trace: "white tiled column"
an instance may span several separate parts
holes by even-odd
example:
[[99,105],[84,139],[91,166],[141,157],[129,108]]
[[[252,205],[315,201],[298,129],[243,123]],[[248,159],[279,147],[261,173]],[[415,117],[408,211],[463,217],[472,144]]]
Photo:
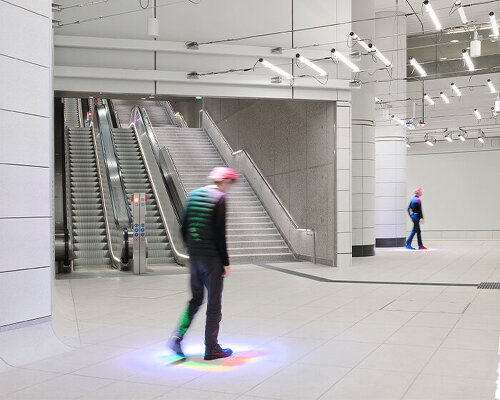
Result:
[[[388,55],[392,63],[391,73],[395,81],[388,85],[381,82],[376,84],[376,96],[381,100],[381,104],[377,105],[377,125],[375,129],[376,151],[376,200],[375,204],[376,240],[376,247],[390,247],[405,246],[406,224],[408,217],[406,211],[407,204],[406,183],[406,129],[389,121],[389,115],[394,114],[403,119],[406,117],[406,105],[392,101],[406,98],[406,65],[407,61],[406,50],[406,19],[397,9],[377,13],[376,30],[378,49]],[[387,71],[378,71],[373,80],[385,79]]]
[[[375,110],[374,95],[374,83],[363,83],[361,88],[352,90],[352,256],[373,256],[375,252],[375,172],[374,123]],[[352,0],[352,6],[353,20],[363,20],[363,23],[353,23],[353,30],[359,37],[368,39],[374,37],[374,23],[368,19],[375,17],[374,1]],[[363,69],[369,70],[374,68],[373,59],[368,56],[363,56],[358,65]]]
[[352,211],[351,206],[352,202],[351,189],[352,172],[351,161],[351,107],[349,103],[341,102],[336,102],[336,132],[335,149],[336,153],[335,164],[336,188],[335,199],[336,197],[336,215],[334,215],[335,233],[335,244],[334,261],[333,265],[336,267],[347,267],[352,265]]
[[[3,39],[0,48],[0,75],[2,79],[2,89],[0,93],[0,186],[3,190],[0,205],[0,331],[34,321],[44,320],[51,315],[51,294],[53,255],[52,203],[52,142],[51,119],[53,98],[51,85],[52,77],[51,2],[47,0],[24,2],[6,2],[0,0],[0,13],[2,17],[0,25],[0,35]],[[19,7],[14,3],[23,3]]]
[[406,226],[407,215],[406,210],[406,147],[404,130],[398,126],[388,126],[376,128],[376,135],[376,247],[393,247],[404,246],[405,242]]

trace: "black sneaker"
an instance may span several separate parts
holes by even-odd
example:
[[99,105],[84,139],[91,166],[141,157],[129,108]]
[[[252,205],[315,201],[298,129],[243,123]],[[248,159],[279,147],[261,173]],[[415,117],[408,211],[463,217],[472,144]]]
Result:
[[171,349],[180,357],[185,358],[185,354],[183,352],[180,344],[182,339],[176,336],[172,336],[169,341],[168,340],[167,346]]
[[207,360],[212,360],[221,358],[225,358],[231,356],[233,352],[231,349],[222,349],[219,344],[215,344],[217,345],[210,346],[206,346],[205,354],[204,359]]

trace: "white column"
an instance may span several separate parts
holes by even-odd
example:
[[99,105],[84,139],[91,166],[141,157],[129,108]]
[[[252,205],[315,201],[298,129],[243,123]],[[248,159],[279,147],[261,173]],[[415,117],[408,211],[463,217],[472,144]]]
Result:
[[[361,88],[352,90],[352,252],[353,256],[373,256],[375,252],[375,219],[374,215],[375,199],[375,159],[374,138],[375,134],[374,127],[375,108],[374,97],[374,83],[363,83]],[[371,39],[374,35],[374,22],[366,20],[375,17],[374,1],[358,0],[352,0],[352,14],[353,20],[363,20],[363,22],[353,23],[351,28],[362,39]],[[359,65],[362,70],[369,70],[375,68],[371,57],[363,55]],[[372,80],[366,73],[362,73],[363,80]],[[359,51],[366,52],[360,48]]]
[[351,107],[349,103],[345,102],[336,102],[336,109],[335,158],[335,168],[336,190],[335,197],[336,203],[334,219],[334,257],[333,264],[336,267],[347,267],[352,265],[352,197],[351,192],[352,188],[351,145]]
[[[408,200],[406,190],[406,128],[390,122],[389,116],[393,114],[402,119],[407,118],[407,102],[395,101],[406,98],[406,65],[407,61],[406,52],[406,19],[399,10],[395,9],[377,13],[376,32],[377,41],[376,45],[392,63],[392,75],[395,80],[389,85],[383,82],[377,83],[375,92],[377,97],[384,103],[377,106],[375,137],[376,143],[376,211],[375,215],[376,225],[376,247],[391,247],[404,246],[405,242],[407,218],[406,209]],[[387,72],[382,71],[375,74],[375,79],[380,80],[387,79]]]
[[376,241],[377,247],[396,247],[405,245],[407,215],[406,210],[407,203],[406,188],[406,152],[405,133],[404,129],[398,126],[377,127],[376,146]]
[[0,93],[0,120],[2,124],[0,131],[0,185],[2,192],[0,217],[0,331],[36,321],[46,320],[51,314],[51,288],[53,272],[52,186],[53,174],[51,117],[53,100],[51,83],[52,79],[51,1],[39,0],[30,2],[23,2],[22,7],[12,2],[0,1],[0,12],[2,19],[0,26],[0,35],[3,39],[0,52],[0,75],[2,79],[2,89]]

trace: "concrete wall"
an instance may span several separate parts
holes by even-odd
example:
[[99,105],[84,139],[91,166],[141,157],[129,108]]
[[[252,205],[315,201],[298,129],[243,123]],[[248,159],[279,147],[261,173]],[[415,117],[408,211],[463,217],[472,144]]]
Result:
[[310,228],[316,230],[317,257],[324,262],[331,263],[333,259],[334,241],[334,157],[335,103],[316,101],[218,99],[204,99],[204,107],[210,114],[234,150],[243,149],[248,151],[301,228]]
[[452,143],[440,141],[432,148],[424,144],[414,144],[408,151],[407,176],[407,190],[408,200],[414,187],[421,187],[425,190],[422,198],[425,223],[422,227],[425,238],[500,238],[500,213],[498,209],[498,200],[500,196],[500,138],[486,139],[484,146],[472,138],[464,142],[456,140]]
[[0,203],[0,234],[2,241],[0,248],[0,329],[16,324],[51,316],[51,287],[53,258],[52,199],[52,140],[51,117],[52,111],[51,76],[52,72],[51,13],[51,1],[18,1],[16,6],[10,2],[0,1],[0,35],[3,39],[0,45],[0,75],[2,79],[2,89],[0,95],[0,120],[2,124],[0,131],[0,186],[2,190],[2,199]]

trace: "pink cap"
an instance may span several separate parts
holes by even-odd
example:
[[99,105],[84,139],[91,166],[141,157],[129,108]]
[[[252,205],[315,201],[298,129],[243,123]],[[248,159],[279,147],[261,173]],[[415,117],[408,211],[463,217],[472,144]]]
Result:
[[416,194],[420,192],[423,192],[423,189],[422,188],[419,188],[415,189],[414,193]]
[[234,170],[228,167],[215,167],[211,172],[209,175],[209,179],[215,182],[220,182],[226,179],[230,179],[236,182],[239,178],[239,174]]

